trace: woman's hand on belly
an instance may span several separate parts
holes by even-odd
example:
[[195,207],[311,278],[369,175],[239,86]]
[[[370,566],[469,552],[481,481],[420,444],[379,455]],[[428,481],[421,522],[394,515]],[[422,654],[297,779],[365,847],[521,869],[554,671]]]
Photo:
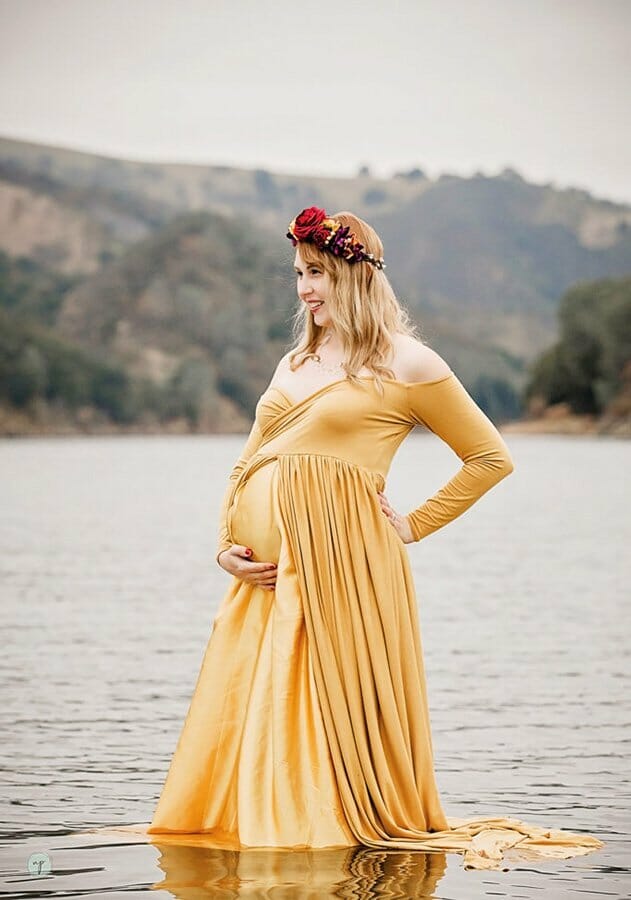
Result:
[[252,551],[243,545],[233,544],[231,547],[221,552],[218,557],[218,563],[226,571],[240,580],[253,584],[268,590],[274,590],[276,581],[276,564],[269,562],[257,562],[250,559]]

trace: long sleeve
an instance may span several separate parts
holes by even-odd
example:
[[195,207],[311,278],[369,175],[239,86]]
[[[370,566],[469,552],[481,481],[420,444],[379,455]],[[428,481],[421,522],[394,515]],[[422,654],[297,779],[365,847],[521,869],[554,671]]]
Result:
[[448,376],[436,382],[408,384],[409,416],[414,423],[425,426],[448,444],[463,462],[460,471],[435,494],[407,516],[415,541],[419,541],[462,514],[493,486],[514,470],[512,456],[497,429],[486,415],[477,405],[453,372]]
[[258,424],[255,420],[240,456],[232,469],[222,503],[219,520],[219,540],[216,557],[217,561],[222,551],[233,545],[229,538],[227,527],[228,504],[234,483],[242,472],[251,456],[255,453],[262,441],[262,434]]

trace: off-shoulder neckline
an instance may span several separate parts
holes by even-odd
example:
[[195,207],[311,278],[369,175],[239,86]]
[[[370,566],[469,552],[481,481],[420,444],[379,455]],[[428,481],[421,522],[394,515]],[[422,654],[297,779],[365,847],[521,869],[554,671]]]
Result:
[[[272,385],[266,389],[265,394],[271,391],[275,391],[281,395],[290,404],[289,408],[294,409],[315,398],[327,390],[338,385],[348,382],[347,378],[343,377],[322,386],[315,391],[300,400],[295,401],[291,399],[283,389]],[[447,374],[432,380],[417,382],[409,382],[396,379],[382,378],[383,384],[393,384],[408,388],[422,387],[435,385],[447,380],[456,375],[451,369]],[[357,376],[359,380],[369,380],[376,381],[375,376],[371,375]]]

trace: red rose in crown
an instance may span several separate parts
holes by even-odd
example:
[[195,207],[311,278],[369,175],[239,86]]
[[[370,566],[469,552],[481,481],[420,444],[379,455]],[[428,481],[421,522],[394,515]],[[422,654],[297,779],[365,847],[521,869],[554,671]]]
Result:
[[294,234],[297,240],[305,240],[318,225],[326,218],[326,214],[324,210],[316,207],[311,207],[302,211],[295,221],[293,228]]

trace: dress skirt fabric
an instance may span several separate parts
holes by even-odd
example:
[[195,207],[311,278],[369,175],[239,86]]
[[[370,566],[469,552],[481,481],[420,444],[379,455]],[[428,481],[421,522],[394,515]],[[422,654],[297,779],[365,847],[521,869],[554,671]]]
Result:
[[[505,848],[518,846],[531,855],[564,858],[602,847],[598,839],[503,818],[447,819],[435,781],[431,732],[416,596],[406,547],[380,509],[377,491],[384,490],[387,465],[402,436],[416,423],[419,407],[427,413],[424,390],[412,396],[393,381],[390,414],[370,391],[344,384],[353,397],[340,396],[335,384],[294,405],[279,393],[264,395],[257,408],[258,435],[253,453],[239,463],[225,506],[225,541],[252,547],[253,559],[278,563],[274,592],[233,578],[216,617],[195,690],[148,834],[204,833],[219,846],[289,848],[348,847],[361,844],[371,847],[463,853],[467,867],[498,868]],[[438,528],[438,506],[453,519],[456,489],[470,492],[465,471],[464,480],[450,486],[413,520],[419,529],[426,514]],[[378,427],[385,433],[379,441],[363,441],[363,453],[353,452],[353,433],[346,442],[350,420],[361,418],[355,429]],[[480,464],[479,431],[472,464]],[[461,508],[473,502],[467,493]]]
[[256,470],[241,494],[232,529],[253,549],[255,558],[277,563],[282,569],[274,592],[234,579],[217,613],[195,691],[150,831],[211,832],[228,846],[310,847],[349,846],[357,843],[348,829],[341,806],[318,700],[299,592],[281,545],[274,500],[277,466],[272,463]]

